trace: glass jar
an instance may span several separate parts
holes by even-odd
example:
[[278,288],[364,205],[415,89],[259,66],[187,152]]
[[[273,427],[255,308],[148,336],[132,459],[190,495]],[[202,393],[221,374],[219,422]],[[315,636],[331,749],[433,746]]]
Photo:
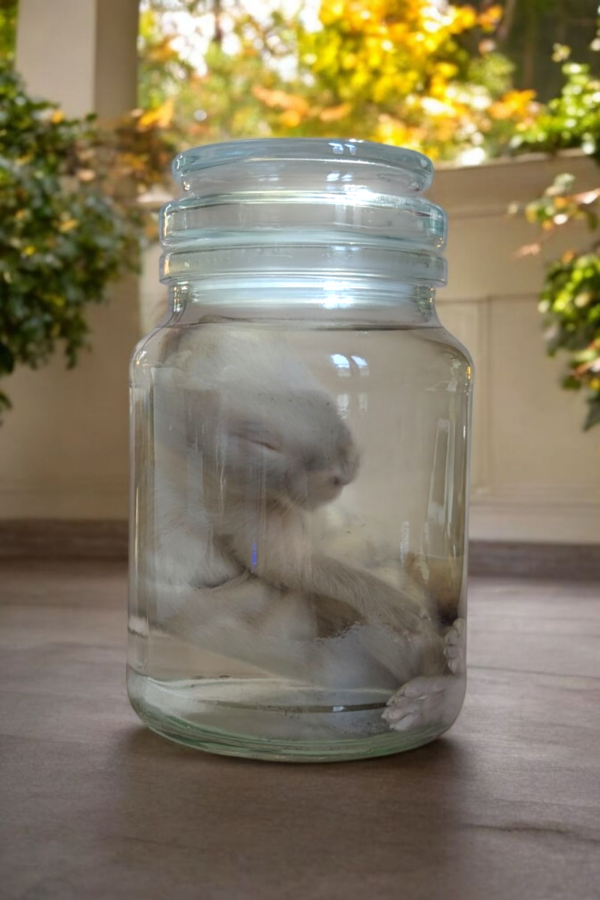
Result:
[[170,309],[162,324],[136,347],[131,372],[133,456],[129,692],[133,708],[153,730],[182,743],[221,754],[295,761],[341,760],[390,754],[430,742],[454,723],[465,691],[466,528],[472,362],[467,352],[439,323],[434,304],[435,288],[445,283],[446,214],[420,196],[433,179],[432,162],[416,152],[361,141],[295,139],[235,142],[198,148],[177,156],[173,169],[185,195],[161,211],[162,279],[170,288]]

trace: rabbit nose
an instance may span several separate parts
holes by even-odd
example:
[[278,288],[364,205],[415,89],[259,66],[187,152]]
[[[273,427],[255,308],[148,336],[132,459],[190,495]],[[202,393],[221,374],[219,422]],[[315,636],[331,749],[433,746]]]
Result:
[[343,473],[339,472],[334,475],[331,480],[334,487],[341,487],[345,486],[349,483],[350,479]]

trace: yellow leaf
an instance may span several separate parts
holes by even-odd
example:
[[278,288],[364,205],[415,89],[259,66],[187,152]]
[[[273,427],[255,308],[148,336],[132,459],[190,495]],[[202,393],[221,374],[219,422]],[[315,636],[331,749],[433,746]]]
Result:
[[279,120],[281,124],[286,128],[293,128],[299,125],[301,120],[301,117],[298,111],[292,110],[287,110],[280,114]]
[[352,111],[352,105],[349,103],[345,103],[322,110],[318,117],[322,122],[329,122],[338,121],[346,117]]
[[468,30],[473,28],[477,21],[476,11],[471,7],[468,6],[455,9],[455,13],[453,19],[453,26],[452,30]]
[[478,15],[477,20],[478,23],[481,28],[487,31],[492,31],[497,28],[503,16],[503,8],[499,5],[495,5],[489,7]]
[[70,218],[62,222],[59,226],[59,231],[65,233],[71,230],[79,224],[77,219]]
[[529,223],[533,224],[537,221],[537,214],[536,209],[534,204],[526,206],[524,213],[526,219]]
[[153,109],[146,111],[139,117],[138,122],[141,129],[148,129],[153,127],[166,128],[170,126],[172,122],[174,113],[174,98],[169,98],[164,103]]
[[267,106],[271,108],[279,108],[295,112],[302,116],[306,115],[310,108],[308,102],[302,97],[279,90],[271,90],[256,85],[253,89],[253,94]]
[[534,105],[535,91],[527,90],[520,91],[512,90],[507,92],[504,96],[497,101],[491,104],[489,108],[489,113],[492,118],[498,120],[505,120],[513,118],[524,118],[531,112]]

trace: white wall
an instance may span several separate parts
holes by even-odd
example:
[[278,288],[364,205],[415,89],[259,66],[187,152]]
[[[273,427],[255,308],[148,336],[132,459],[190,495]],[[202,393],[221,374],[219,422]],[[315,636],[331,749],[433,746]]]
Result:
[[519,247],[536,239],[535,228],[506,214],[509,201],[525,201],[539,195],[560,171],[576,173],[578,190],[598,185],[600,174],[594,162],[578,156],[551,161],[534,159],[498,162],[478,168],[438,171],[430,196],[449,211],[449,286],[440,293],[439,310],[444,324],[467,345],[474,357],[476,373],[471,526],[471,537],[483,539],[600,543],[600,427],[585,434],[580,430],[586,410],[582,397],[560,389],[561,358],[548,359],[543,345],[542,318],[537,310],[537,297],[543,276],[544,259],[551,260],[574,241],[584,247],[590,240],[589,233],[568,231],[548,242],[543,257],[514,258]]

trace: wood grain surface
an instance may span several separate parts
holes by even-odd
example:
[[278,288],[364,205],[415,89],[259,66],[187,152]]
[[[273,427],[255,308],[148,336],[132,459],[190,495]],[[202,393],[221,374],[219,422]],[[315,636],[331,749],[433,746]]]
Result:
[[31,900],[153,900],[157,898],[201,900],[438,900],[596,900],[600,892],[600,586],[473,579],[470,594],[469,692],[461,718],[445,738],[420,750],[379,760],[317,766],[251,762],[206,755],[166,742],[143,728],[128,705],[124,684],[126,572],[121,562],[3,561],[0,568],[1,712],[0,721],[2,789],[0,898]]

